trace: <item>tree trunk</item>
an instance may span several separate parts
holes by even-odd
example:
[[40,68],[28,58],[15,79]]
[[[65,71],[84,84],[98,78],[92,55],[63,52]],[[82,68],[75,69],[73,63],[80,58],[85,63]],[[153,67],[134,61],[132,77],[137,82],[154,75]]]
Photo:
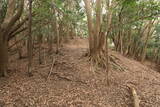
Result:
[[0,77],[5,76],[7,75],[8,63],[8,45],[7,47],[8,43],[7,45],[7,40],[4,40],[3,37],[4,37],[1,32],[0,30]]
[[3,21],[1,21],[0,26],[0,76],[5,76],[7,75],[8,59],[8,40],[10,35],[9,34],[9,33],[11,29],[20,17],[22,13],[24,4],[24,0],[21,0],[17,10],[17,13],[15,14],[13,14],[14,12],[16,0],[9,0],[8,3],[7,12],[5,17]]
[[9,23],[14,13],[15,8],[16,0],[9,0],[8,5],[6,16],[5,21],[4,19],[4,23]]
[[[108,41],[111,28],[112,20],[112,11],[110,9],[112,6],[112,4],[110,4],[110,0],[108,0],[107,7],[108,5],[108,11],[109,9],[107,19],[107,23],[106,36],[106,50],[105,48],[106,53],[105,51],[106,55],[105,54],[106,58],[106,63],[107,77],[107,83],[109,86],[109,76],[110,70],[110,66],[109,61],[110,63],[109,54],[109,45]],[[111,1],[111,3],[112,3],[112,2]]]
[[15,36],[15,40],[16,45],[15,43],[18,53],[19,60],[20,59],[22,59],[22,54],[21,49],[22,47],[20,42],[18,47],[18,44],[16,42],[20,40],[17,40]]
[[28,75],[31,76],[32,76],[31,69],[32,71],[32,58],[33,52],[33,48],[32,43],[33,45],[32,38],[32,30],[31,32],[32,28],[32,0],[29,0],[29,21],[28,28],[29,26],[28,36],[29,34],[28,43]]
[[56,52],[58,55],[59,51],[60,40],[59,35],[59,30],[57,26],[57,21],[56,23],[56,39],[57,37],[56,44]]
[[58,55],[59,51],[60,42],[60,38],[59,35],[60,37],[59,32],[59,26],[57,20],[57,18],[55,18],[55,27],[56,39],[57,39],[56,42],[56,52]]
[[56,43],[56,54],[60,53],[59,52],[60,38],[60,33],[59,28],[60,30],[60,25],[58,25],[58,22],[56,14],[57,12],[55,8],[53,6],[52,11],[52,13],[55,15],[53,19],[52,27],[54,30],[53,31],[55,32],[53,32],[56,36],[55,35]]
[[[49,54],[53,53],[52,52],[53,46],[52,47],[53,43],[53,35],[50,33],[48,33],[47,41],[48,43],[49,48],[48,53]],[[48,25],[48,29],[51,29],[49,27]]]
[[42,55],[41,50],[42,38],[43,37],[41,33],[38,37],[39,52],[38,51],[39,55],[39,64],[42,64],[42,57],[41,53]]
[[93,28],[92,19],[92,15],[91,2],[90,0],[83,0],[85,4],[85,6],[87,17],[88,27],[89,39],[88,37],[89,41],[89,54],[91,55],[93,52],[93,47],[94,49],[93,44]]
[[[144,46],[142,50],[142,53],[141,53],[141,59],[140,60],[141,60],[141,62],[144,62],[145,58],[146,58],[146,50],[147,50],[147,45],[148,45],[149,38],[150,39],[151,35],[153,34],[154,30],[152,30],[152,25],[153,25],[154,21],[151,21],[149,22],[149,25],[147,30],[148,30],[147,34],[146,34],[146,40],[145,40]],[[152,30],[152,31],[151,31]]]
[[[101,5],[101,0],[96,0],[96,22],[94,26],[94,35],[93,33],[94,39],[93,37],[94,41],[92,42],[94,42],[93,46],[94,44],[94,50],[93,51],[95,55],[98,51],[102,51],[99,49],[98,50],[99,46],[100,41],[101,43],[100,39],[100,35],[101,23],[101,17],[102,19],[101,15],[102,17],[101,10],[102,12]],[[103,48],[103,45],[102,46]]]

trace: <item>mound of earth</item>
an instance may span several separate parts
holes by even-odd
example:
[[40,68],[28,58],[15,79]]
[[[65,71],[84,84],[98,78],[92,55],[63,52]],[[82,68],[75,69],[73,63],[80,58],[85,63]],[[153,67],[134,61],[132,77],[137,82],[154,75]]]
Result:
[[108,87],[106,79],[107,75],[104,69],[91,66],[90,62],[87,57],[84,57],[88,47],[87,40],[85,39],[76,38],[63,45],[58,55],[55,54],[49,55],[46,54],[42,65],[38,65],[38,55],[35,55],[33,66],[33,76],[28,78],[27,73],[27,59],[18,60],[16,56],[13,57],[10,66],[10,73],[9,77],[4,78],[0,78],[0,107],[133,107],[133,98],[128,86],[129,85],[135,88],[139,97],[140,101],[140,107],[159,107],[160,103],[160,74],[146,66],[132,59],[127,58],[123,56],[116,52],[110,52],[110,54],[116,56],[117,60],[125,69],[124,71],[120,71],[114,68],[111,69],[110,74],[110,84]]

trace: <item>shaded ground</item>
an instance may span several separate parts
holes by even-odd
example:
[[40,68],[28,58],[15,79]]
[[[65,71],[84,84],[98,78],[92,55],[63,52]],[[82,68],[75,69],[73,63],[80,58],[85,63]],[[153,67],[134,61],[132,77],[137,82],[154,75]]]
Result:
[[[84,57],[87,47],[87,40],[83,39],[75,39],[70,41],[62,47],[59,55],[54,54],[46,57],[46,62],[42,65],[38,65],[38,56],[37,54],[34,60],[33,77],[29,77],[26,75],[27,69],[27,59],[17,60],[13,59],[9,78],[0,78],[0,107],[62,107],[132,107],[133,103],[132,95],[127,86],[128,85],[133,86],[136,90],[141,101],[140,104],[141,107],[159,107],[160,103],[160,73],[154,71],[140,63],[132,59],[129,59],[115,52],[110,53],[118,58],[117,60],[127,69],[124,71],[119,71],[113,68],[110,74],[110,79],[111,85],[107,87],[106,76],[105,71],[99,68],[93,72],[92,67],[91,67],[87,57]],[[57,59],[53,68],[53,70],[47,81],[46,79],[51,68],[52,62],[52,55],[54,59]]]
[[146,61],[143,63],[152,69],[159,72],[160,74],[160,65],[150,61]]

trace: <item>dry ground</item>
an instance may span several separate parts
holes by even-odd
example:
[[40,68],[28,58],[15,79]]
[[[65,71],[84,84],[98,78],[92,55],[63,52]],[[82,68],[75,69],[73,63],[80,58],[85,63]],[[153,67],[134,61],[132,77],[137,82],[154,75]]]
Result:
[[[113,68],[110,74],[110,86],[107,86],[106,78],[106,74],[104,70],[99,68],[93,71],[90,63],[87,57],[84,57],[84,55],[87,50],[87,40],[79,38],[72,40],[68,43],[64,44],[60,51],[59,55],[54,54],[46,57],[46,62],[41,65],[38,64],[38,54],[34,59],[33,77],[28,77],[26,71],[27,73],[27,59],[18,60],[13,57],[11,63],[9,77],[0,79],[0,107],[133,107],[133,101],[131,93],[126,85],[130,85],[135,88],[138,94],[140,101],[140,107],[160,107],[160,73],[157,72],[132,59],[127,58],[115,52],[110,53],[118,58],[119,63],[125,67],[125,71],[119,71]],[[47,81],[46,79],[49,71],[50,71],[52,63],[52,57],[56,59],[54,67],[52,72]]]

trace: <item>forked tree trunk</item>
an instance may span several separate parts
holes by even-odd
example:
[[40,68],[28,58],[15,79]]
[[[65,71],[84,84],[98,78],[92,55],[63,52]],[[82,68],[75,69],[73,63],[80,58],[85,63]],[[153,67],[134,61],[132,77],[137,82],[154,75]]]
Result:
[[20,17],[22,13],[24,4],[24,0],[21,0],[20,3],[19,7],[16,14],[14,14],[14,12],[16,0],[9,0],[8,2],[8,6],[6,15],[4,20],[2,21],[1,19],[0,28],[0,76],[5,76],[7,75],[8,63],[8,40],[10,36],[9,33],[14,25],[15,25],[16,22]]

